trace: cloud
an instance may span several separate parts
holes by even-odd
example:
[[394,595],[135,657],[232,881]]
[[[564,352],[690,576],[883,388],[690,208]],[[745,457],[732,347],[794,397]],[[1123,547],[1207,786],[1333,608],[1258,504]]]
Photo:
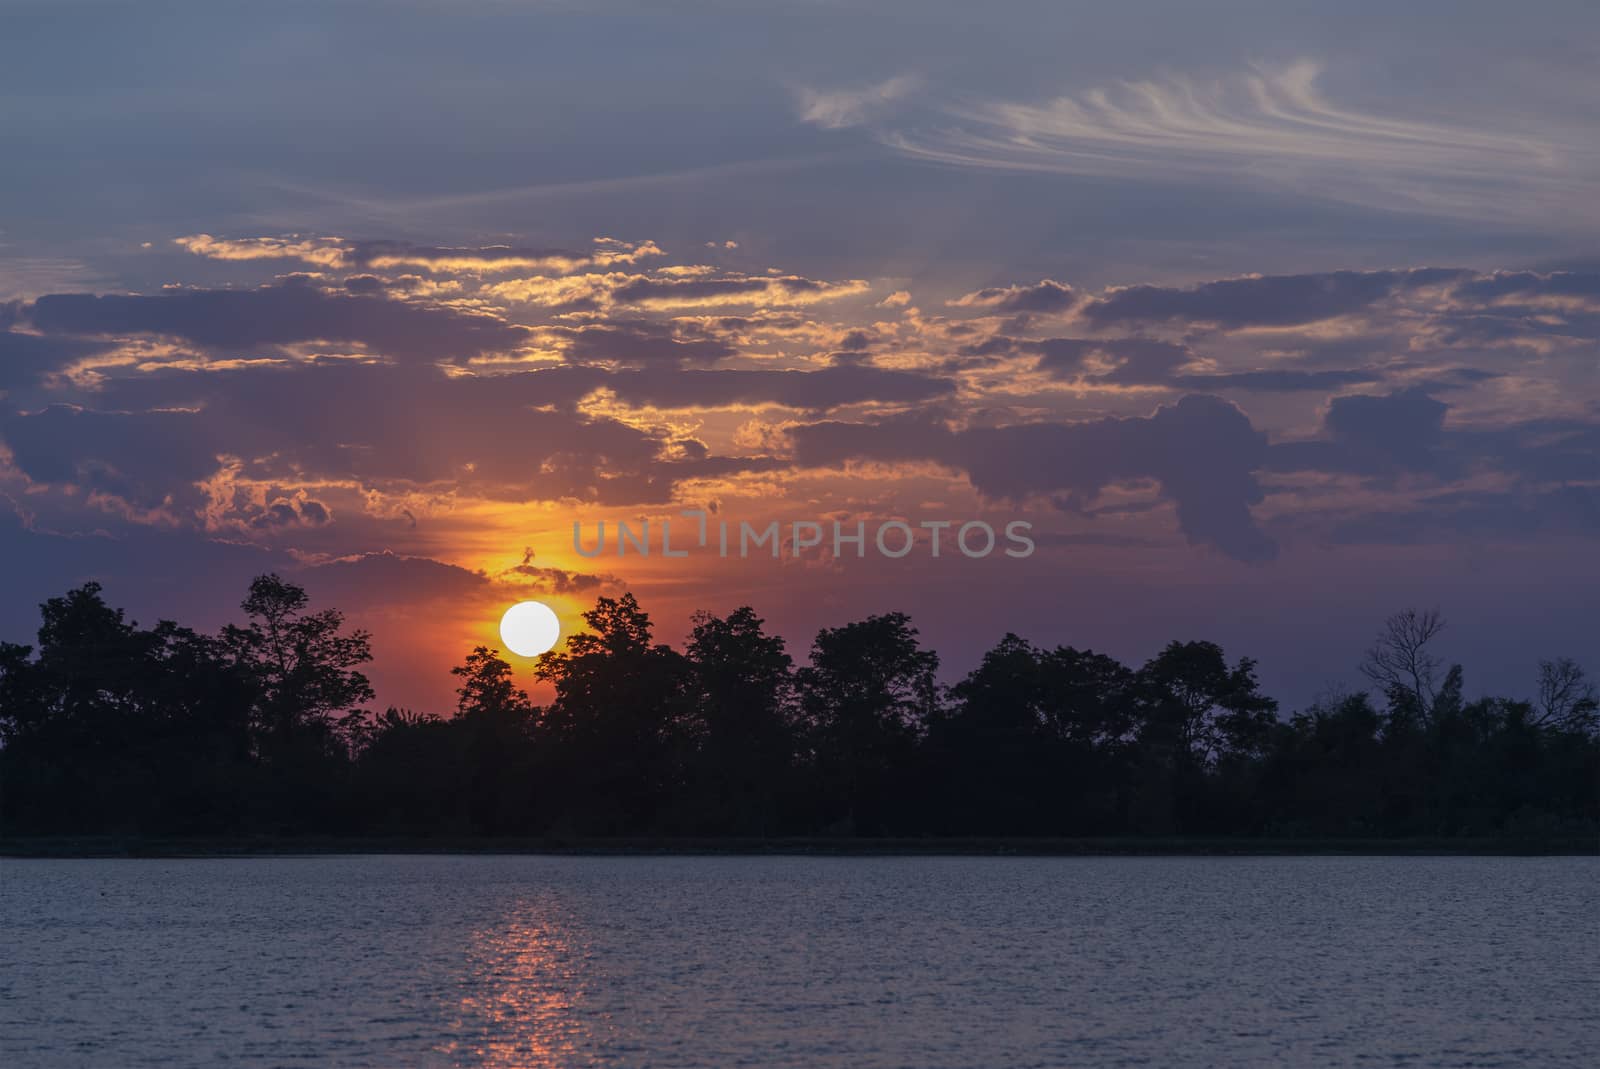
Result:
[[278,498],[258,510],[253,510],[247,521],[248,526],[259,531],[272,531],[305,527],[320,527],[332,521],[331,510],[322,502],[301,496],[294,498]]
[[33,383],[48,373],[59,370],[71,362],[111,348],[109,343],[87,339],[52,337],[0,329],[0,390],[13,390]]
[[1063,380],[1086,378],[1091,382],[1110,385],[1140,385],[1161,383],[1170,379],[1175,368],[1193,361],[1193,354],[1186,345],[1156,339],[1138,338],[1088,339],[1072,338],[1051,338],[1034,341],[1019,341],[1014,344],[1017,351],[1038,354],[1037,367],[1053,378]]
[[1183,373],[1179,370],[1196,362],[1196,356],[1187,344],[1144,337],[1022,339],[1000,335],[960,348],[964,356],[1037,355],[1036,368],[1050,378],[1082,386],[1160,386],[1201,391],[1236,390],[1252,392],[1292,392],[1325,391],[1349,385],[1371,383],[1382,378],[1377,372],[1358,369],[1307,370],[1279,368],[1232,372]]
[[533,550],[525,548],[522,562],[497,575],[499,580],[523,583],[536,592],[551,594],[580,594],[603,588],[621,586],[621,581],[614,576],[570,571],[555,567],[541,566],[534,563],[535,555]]
[[965,472],[973,486],[987,498],[1017,502],[1040,496],[1054,496],[1061,506],[1077,510],[1114,484],[1155,479],[1163,497],[1175,505],[1180,529],[1192,543],[1211,546],[1238,560],[1259,561],[1274,557],[1277,547],[1256,525],[1250,509],[1264,498],[1254,474],[1267,456],[1267,440],[1238,408],[1218,398],[1192,394],[1143,418],[1111,418],[1073,423],[1043,422],[956,430],[923,416],[876,423],[823,422],[791,428],[797,461],[810,466],[838,466],[852,460],[890,462],[931,461]]
[[[828,301],[869,283],[821,281],[778,270],[748,276],[690,262],[631,272],[487,279],[488,267],[537,250],[524,245],[468,250],[390,242],[284,238],[202,249],[247,264],[341,249],[345,266],[248,289],[173,289],[149,295],[56,294],[0,307],[0,488],[23,496],[62,530],[188,529],[330,556],[371,550],[367,538],[435,524],[442,513],[574,501],[621,507],[662,505],[716,483],[761,485],[779,501],[789,472],[807,478],[858,460],[884,496],[902,492],[901,464],[960,471],[983,498],[1041,503],[1088,517],[1140,497],[1147,525],[1173,512],[1188,539],[1246,561],[1271,557],[1278,520],[1256,521],[1266,475],[1273,494],[1302,501],[1335,491],[1391,512],[1382,495],[1514,483],[1536,503],[1557,484],[1600,483],[1600,424],[1584,353],[1600,335],[1593,272],[1486,272],[1434,267],[1264,275],[1085,291],[1057,278],[969,291],[925,316],[905,289],[890,315],[864,301]],[[505,286],[562,286],[566,304],[508,304]],[[1221,397],[1266,397],[1256,423]],[[738,302],[757,306],[737,313],[683,310]],[[648,243],[599,243],[625,256]],[[1131,414],[1154,391],[1168,403]]]
[[573,328],[551,328],[552,335],[565,340],[565,353],[569,361],[577,363],[593,363],[647,365],[681,365],[714,363],[736,355],[737,350],[725,342],[702,332],[677,325],[638,320],[619,325],[605,323]]
[[677,278],[633,277],[609,290],[609,297],[619,303],[666,309],[703,307],[724,305],[793,306],[862,295],[871,287],[861,279],[834,283],[787,275],[783,276],[742,276]]
[[607,377],[605,384],[625,403],[663,407],[715,407],[739,405],[773,404],[805,410],[824,410],[857,402],[902,403],[929,401],[954,395],[958,384],[952,379],[913,372],[862,366],[844,365],[809,371],[752,369],[685,370],[666,373],[656,370],[618,372]]
[[914,76],[902,75],[858,89],[821,90],[801,87],[794,91],[797,116],[803,122],[827,129],[842,129],[861,125],[884,114],[895,103],[907,97],[920,87],[922,81]]
[[33,413],[9,413],[0,418],[0,435],[11,450],[13,466],[36,484],[70,486],[89,497],[109,499],[129,509],[145,512],[165,511],[175,523],[178,512],[198,510],[204,500],[197,484],[215,472],[220,439],[197,413],[185,411],[98,412],[67,404],[54,404]]
[[624,404],[685,408],[774,404],[816,411],[861,401],[912,402],[953,394],[954,382],[913,373],[871,368],[827,368],[811,371],[753,369],[691,372],[668,367],[611,373],[600,367],[575,366],[487,375],[448,374],[434,367],[343,362],[167,370],[111,379],[89,395],[98,407],[59,403],[34,411],[0,411],[0,437],[10,449],[12,467],[32,484],[96,495],[117,512],[161,513],[167,523],[238,525],[266,533],[320,525],[331,516],[316,498],[276,508],[271,499],[225,503],[219,514],[211,484],[223,472],[234,483],[260,488],[339,484],[379,493],[405,494],[421,487],[503,501],[576,500],[613,504],[665,503],[682,480],[773,468],[769,458],[709,455],[681,459],[671,454],[661,432],[574,409],[579,401],[605,388]]
[[1049,314],[1066,313],[1080,302],[1082,296],[1069,285],[1048,278],[1031,285],[1018,285],[983,289],[966,294],[949,302],[953,307],[980,307],[1002,313]]
[[1212,281],[1185,288],[1146,285],[1112,288],[1084,306],[1079,315],[1098,328],[1137,323],[1180,322],[1188,326],[1228,329],[1301,326],[1366,311],[1383,301],[1427,287],[1440,287],[1471,278],[1471,272],[1451,269],[1421,268],[1402,270],[1346,271],[1277,276],[1252,276]]
[[1181,77],[1121,83],[1039,103],[994,100],[948,106],[929,127],[883,131],[883,140],[910,156],[952,165],[1154,181],[1202,178],[1357,204],[1463,218],[1523,216],[1587,226],[1596,222],[1594,162],[1570,147],[1586,143],[1583,131],[1567,130],[1546,137],[1478,113],[1470,124],[1429,121],[1339,106],[1318,88],[1323,65],[1310,59],[1278,67],[1256,67],[1241,75],[1208,80]]
[[1269,464],[1275,470],[1310,470],[1379,476],[1407,472],[1449,476],[1460,465],[1446,450],[1444,423],[1449,406],[1418,389],[1407,389],[1384,395],[1345,395],[1332,399],[1322,423],[1327,439],[1276,445]]
[[23,311],[29,323],[46,334],[105,336],[174,336],[211,350],[246,351],[310,341],[356,343],[382,355],[447,361],[518,348],[528,340],[529,330],[487,313],[382,298],[328,293],[304,281],[296,280],[245,290],[191,290],[152,296],[128,295],[61,294],[41,296]]
[[721,307],[794,308],[863,295],[871,289],[865,280],[824,281],[783,274],[752,275],[720,271],[700,264],[663,267],[653,274],[594,273],[561,277],[537,276],[507,279],[489,285],[481,292],[500,301],[543,307],[559,313],[607,311],[618,305],[630,306],[631,311],[712,309]]
[[490,580],[482,573],[425,557],[404,555],[385,550],[358,554],[308,566],[295,573],[320,604],[330,603],[356,609],[391,603],[413,603],[446,600],[458,601],[481,593],[490,586]]
[[174,244],[197,256],[220,261],[249,261],[291,259],[315,266],[333,268],[350,267],[351,261],[349,244],[337,237],[317,237],[303,238],[297,234],[284,237],[255,237],[239,239],[218,238],[205,232],[173,239]]
[[1456,288],[1455,297],[1468,302],[1513,302],[1531,305],[1552,304],[1591,311],[1600,310],[1600,272],[1563,272],[1541,273],[1523,271],[1519,272],[1497,272],[1464,281]]
[[[589,417],[567,409],[541,408],[522,391],[484,380],[454,380],[434,370],[342,364],[158,374],[112,383],[100,394],[105,411],[64,405],[0,416],[0,435],[10,447],[15,468],[34,484],[68,487],[114,499],[134,509],[167,511],[172,522],[196,522],[210,501],[202,485],[235,462],[238,480],[285,486],[342,483],[395,494],[424,485],[500,500],[626,500],[629,486],[640,486],[653,502],[672,489],[671,474],[657,462],[664,445],[657,435],[607,417]],[[187,407],[151,407],[182,397]]]
[[1228,373],[1177,375],[1171,380],[1174,386],[1199,390],[1237,390],[1257,392],[1322,392],[1346,386],[1378,382],[1382,376],[1376,372],[1360,369],[1336,369],[1312,371],[1289,369],[1269,369]]
[[476,274],[552,270],[566,272],[587,268],[634,264],[644,259],[663,256],[664,252],[653,241],[627,242],[611,238],[596,238],[593,250],[585,252],[496,245],[472,248],[423,246],[391,241],[370,241],[353,244],[351,251],[353,262],[364,268],[381,269],[411,266],[433,272]]
[[626,242],[611,238],[596,238],[593,250],[581,251],[558,248],[536,248],[501,245],[474,247],[437,247],[393,241],[351,241],[337,237],[252,237],[229,239],[202,233],[173,239],[175,244],[194,254],[213,260],[240,261],[293,259],[314,266],[333,269],[382,269],[406,267],[433,272],[488,274],[530,270],[568,272],[586,268],[630,264],[665,254],[654,242]]

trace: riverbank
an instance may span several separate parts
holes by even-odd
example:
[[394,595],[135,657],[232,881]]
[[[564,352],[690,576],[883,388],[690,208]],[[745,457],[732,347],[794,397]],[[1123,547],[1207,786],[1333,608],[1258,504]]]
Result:
[[637,837],[619,838],[288,837],[194,838],[122,836],[0,837],[0,856],[18,858],[183,858],[361,854],[520,854],[638,856],[711,855],[894,856],[1284,856],[1300,855],[1479,856],[1600,855],[1600,839],[1567,837],[1540,839],[1476,838],[1333,839],[1227,838],[778,838]]

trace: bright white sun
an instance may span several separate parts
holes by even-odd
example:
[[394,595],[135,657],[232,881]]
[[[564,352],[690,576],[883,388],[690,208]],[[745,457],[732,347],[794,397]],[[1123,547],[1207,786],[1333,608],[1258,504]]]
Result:
[[510,607],[500,621],[500,633],[503,643],[510,652],[523,657],[536,657],[554,648],[560,636],[560,625],[557,615],[546,605],[537,601],[524,601]]

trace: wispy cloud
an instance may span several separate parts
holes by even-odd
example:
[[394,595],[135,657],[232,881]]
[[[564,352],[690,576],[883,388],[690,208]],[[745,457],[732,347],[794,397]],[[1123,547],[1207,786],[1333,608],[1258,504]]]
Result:
[[801,87],[794,91],[798,116],[802,121],[828,129],[839,129],[860,126],[880,117],[893,103],[908,96],[920,86],[921,80],[915,76],[901,75],[864,88],[824,90]]
[[1339,106],[1319,90],[1320,63],[1303,60],[1278,68],[1258,67],[1243,75],[1208,81],[1180,77],[1123,83],[1041,103],[983,101],[947,107],[938,127],[884,132],[884,140],[911,156],[955,165],[1137,179],[1214,178],[1378,207],[1477,218],[1540,216],[1592,223],[1600,220],[1593,206],[1600,173],[1586,139],[1493,127],[1477,115],[1471,125],[1386,116]]

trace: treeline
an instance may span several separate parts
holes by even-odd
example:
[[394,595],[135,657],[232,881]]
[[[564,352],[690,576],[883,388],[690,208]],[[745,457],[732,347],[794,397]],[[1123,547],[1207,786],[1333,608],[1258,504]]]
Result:
[[313,612],[302,589],[275,576],[259,577],[242,604],[248,623],[208,635],[168,622],[143,630],[106,604],[94,583],[43,603],[37,647],[0,644],[0,826],[6,834],[696,836],[867,835],[1081,836],[1170,835],[1313,837],[1588,836],[1600,833],[1600,751],[1595,690],[1570,659],[1544,663],[1533,701],[1464,697],[1461,668],[1443,669],[1431,651],[1443,622],[1432,612],[1393,616],[1363,666],[1377,692],[1340,695],[1286,718],[1260,689],[1251,660],[1230,661],[1210,642],[1174,642],[1138,669],[1088,650],[1040,648],[1008,634],[961,683],[940,687],[937,654],[922,647],[907,616],[891,613],[821,631],[800,666],[751,609],[698,617],[682,652],[653,641],[650,621],[631,596],[601,599],[585,617],[589,628],[537,662],[535,673],[555,694],[549,705],[534,705],[494,650],[477,647],[458,668],[458,706],[450,717],[394,709],[370,714],[369,640],[330,608]]

